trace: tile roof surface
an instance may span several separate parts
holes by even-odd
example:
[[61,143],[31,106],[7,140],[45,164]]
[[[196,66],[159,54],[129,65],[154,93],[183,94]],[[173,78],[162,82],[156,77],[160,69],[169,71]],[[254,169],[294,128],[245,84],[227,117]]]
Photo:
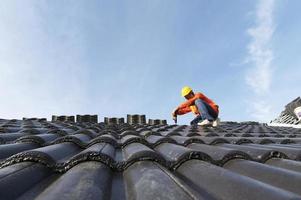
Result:
[[240,123],[230,122],[224,122],[218,127],[199,127],[183,125],[167,125],[165,120],[149,120],[150,124],[146,122],[145,117],[136,115],[127,115],[127,124],[119,118],[105,118],[106,123],[97,123],[97,117],[76,117],[82,122],[74,122],[74,117],[54,117],[55,121],[48,121],[44,119],[0,120],[0,199],[103,199],[141,199],[145,200],[162,199],[222,199],[226,200],[257,199],[301,199],[301,130],[287,127],[270,127],[266,125],[253,122]]
[[271,123],[285,124],[300,125],[301,125],[301,120],[299,120],[294,112],[294,111],[297,107],[301,107],[301,98],[299,97],[298,97],[291,102],[285,106],[285,108],[276,119],[272,120]]

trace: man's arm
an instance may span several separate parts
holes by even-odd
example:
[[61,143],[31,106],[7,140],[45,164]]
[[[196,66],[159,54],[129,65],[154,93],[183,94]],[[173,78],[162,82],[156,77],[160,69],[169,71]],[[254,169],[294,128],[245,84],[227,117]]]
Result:
[[188,113],[192,111],[190,107],[192,105],[194,105],[195,100],[200,98],[204,97],[204,95],[200,93],[197,93],[193,98],[188,100],[180,105],[178,108],[173,111],[172,116],[175,117],[178,115],[182,115]]
[[182,109],[188,108],[195,103],[193,102],[196,100],[195,96],[194,98],[188,100],[181,104],[181,105],[177,108]]
[[180,107],[176,108],[172,113],[172,116],[175,121],[177,117],[177,115],[182,115],[187,113],[191,111],[190,107],[178,108]]
[[191,111],[190,107],[186,107],[180,108],[180,106],[177,110],[177,115],[183,115],[187,113],[191,112]]

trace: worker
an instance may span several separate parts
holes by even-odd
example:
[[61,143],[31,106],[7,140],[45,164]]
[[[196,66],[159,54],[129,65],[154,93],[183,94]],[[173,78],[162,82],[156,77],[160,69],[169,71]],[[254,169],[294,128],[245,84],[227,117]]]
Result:
[[181,92],[183,97],[188,100],[179,106],[172,112],[172,116],[175,121],[176,121],[178,115],[182,115],[188,113],[192,111],[196,116],[191,122],[191,125],[195,125],[208,126],[212,125],[214,127],[218,126],[219,122],[219,117],[218,119],[219,111],[219,106],[217,105],[210,99],[203,94],[201,93],[194,93],[192,89],[190,87],[186,86],[187,87],[183,87]]

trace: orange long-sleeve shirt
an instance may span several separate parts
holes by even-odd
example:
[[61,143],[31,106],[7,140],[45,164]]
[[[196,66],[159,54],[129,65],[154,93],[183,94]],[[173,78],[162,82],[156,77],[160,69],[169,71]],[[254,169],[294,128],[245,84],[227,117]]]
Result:
[[211,106],[213,110],[217,113],[219,113],[219,108],[217,104],[203,94],[201,93],[195,93],[195,96],[192,98],[183,103],[178,107],[177,112],[178,115],[182,115],[188,113],[192,111],[194,114],[199,115],[200,113],[195,105],[195,100],[200,99],[204,101]]

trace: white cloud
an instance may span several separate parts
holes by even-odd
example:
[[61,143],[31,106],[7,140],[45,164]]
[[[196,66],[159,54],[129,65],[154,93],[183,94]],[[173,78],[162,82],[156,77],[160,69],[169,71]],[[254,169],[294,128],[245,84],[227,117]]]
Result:
[[245,78],[246,83],[251,90],[252,94],[248,103],[251,107],[250,108],[250,112],[252,116],[258,120],[263,121],[268,121],[270,117],[270,106],[268,102],[264,100],[270,92],[270,86],[272,81],[273,63],[273,50],[271,46],[271,39],[272,39],[275,27],[273,19],[274,6],[275,2],[274,0],[259,0],[257,6],[255,14],[255,25],[247,30],[248,35],[251,37],[251,42],[247,45],[248,53],[246,60],[246,63],[250,65]]

